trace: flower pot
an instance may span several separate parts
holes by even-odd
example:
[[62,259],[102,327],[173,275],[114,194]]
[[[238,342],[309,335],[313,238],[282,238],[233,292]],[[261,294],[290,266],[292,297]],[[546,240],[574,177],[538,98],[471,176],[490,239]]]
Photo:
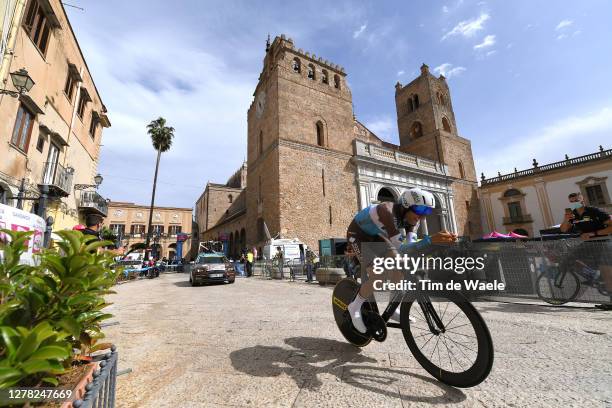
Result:
[[98,368],[98,362],[93,362],[88,364],[87,365],[87,369],[82,377],[78,381],[74,387],[72,391],[71,401],[64,402],[61,406],[61,408],[72,408],[72,401],[79,399],[83,399],[86,392],[85,388],[87,384],[93,381],[93,375],[94,371]]

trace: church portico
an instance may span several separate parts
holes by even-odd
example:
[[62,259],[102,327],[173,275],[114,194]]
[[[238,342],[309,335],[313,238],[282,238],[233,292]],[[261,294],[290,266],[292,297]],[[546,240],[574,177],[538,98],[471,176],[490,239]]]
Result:
[[407,189],[418,187],[433,193],[436,200],[436,211],[421,223],[421,233],[430,234],[445,229],[456,233],[456,223],[453,208],[453,197],[450,180],[445,173],[449,170],[443,164],[420,157],[403,153],[396,150],[370,144],[355,139],[354,146],[354,155],[352,159],[356,169],[356,181],[359,188],[359,208],[364,208],[374,203],[396,199]]

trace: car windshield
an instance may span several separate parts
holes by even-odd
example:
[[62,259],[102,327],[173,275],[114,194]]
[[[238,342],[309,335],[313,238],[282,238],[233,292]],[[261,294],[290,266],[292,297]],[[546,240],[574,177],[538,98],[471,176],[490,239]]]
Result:
[[224,261],[222,257],[200,257],[197,263],[200,264],[209,264],[220,263],[224,263]]

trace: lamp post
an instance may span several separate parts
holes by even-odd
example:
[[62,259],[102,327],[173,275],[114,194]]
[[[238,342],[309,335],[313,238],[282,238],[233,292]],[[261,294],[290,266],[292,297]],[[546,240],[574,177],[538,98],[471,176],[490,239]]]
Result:
[[10,96],[18,98],[21,95],[25,94],[31,90],[35,83],[28,73],[25,68],[21,68],[20,70],[10,73],[10,76],[13,84],[17,91],[13,91],[4,89],[0,89],[0,94],[6,94]]

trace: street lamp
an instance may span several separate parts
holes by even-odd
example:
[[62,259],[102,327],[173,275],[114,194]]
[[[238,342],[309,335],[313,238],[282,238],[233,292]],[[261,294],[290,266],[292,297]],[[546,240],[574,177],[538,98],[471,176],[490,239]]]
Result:
[[81,190],[89,188],[98,188],[100,184],[102,184],[103,179],[102,175],[98,174],[94,177],[94,183],[96,184],[75,184],[73,188],[75,189],[73,190]]
[[7,94],[14,97],[17,97],[30,91],[35,83],[26,70],[23,68],[17,71],[10,73],[10,76],[13,84],[17,91],[3,90],[5,89],[0,90],[0,94]]

